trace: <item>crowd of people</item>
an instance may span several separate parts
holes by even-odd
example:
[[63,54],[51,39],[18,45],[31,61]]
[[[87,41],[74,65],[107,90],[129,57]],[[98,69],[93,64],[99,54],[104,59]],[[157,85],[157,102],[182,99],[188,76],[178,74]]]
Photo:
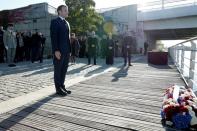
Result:
[[14,63],[22,61],[31,61],[33,64],[35,61],[39,61],[41,64],[43,61],[43,55],[45,43],[46,39],[42,33],[36,31],[35,33],[27,32],[15,32],[13,28],[13,24],[8,24],[7,30],[4,30],[2,26],[0,28],[0,63],[8,63],[10,67],[16,66]]
[[[35,31],[35,33],[27,32],[14,32],[12,23],[7,26],[7,30],[4,30],[2,26],[0,29],[0,63],[2,63],[7,62],[11,67],[16,65],[13,63],[24,61],[30,61],[33,63],[36,61],[43,62],[43,56],[45,44],[46,39],[42,33]],[[75,62],[76,64],[76,57],[83,58],[87,58],[88,60],[88,64],[91,64],[91,59],[93,59],[93,64],[95,65],[98,63],[96,62],[98,55],[102,58],[106,59],[106,64],[111,65],[114,63],[114,57],[116,53],[116,49],[118,41],[113,39],[113,37],[111,33],[103,35],[101,39],[96,35],[94,31],[93,31],[86,36],[79,36],[77,37],[75,33],[71,33],[70,42],[71,46],[71,51],[70,62],[74,64]],[[122,41],[121,39],[121,46],[122,50],[121,51],[122,55],[124,58],[124,65],[132,66],[131,61],[131,56],[133,45],[133,40],[132,36],[124,36]],[[148,46],[148,42],[144,42],[144,55],[146,55]]]
[[[76,57],[83,58],[87,58],[88,60],[88,64],[91,64],[91,60],[93,59],[93,64],[95,65],[98,63],[96,62],[98,55],[101,59],[102,58],[106,59],[106,64],[109,65],[113,65],[114,61],[115,54],[117,54],[117,48],[121,48],[121,56],[123,56],[124,60],[124,65],[132,66],[131,61],[132,48],[134,48],[134,38],[130,35],[126,35],[121,39],[123,40],[115,40],[112,34],[110,33],[103,35],[102,38],[100,38],[96,35],[94,31],[92,31],[92,32],[87,35],[89,36],[81,36],[77,38],[75,35],[75,33],[71,33],[71,60],[69,60],[73,63],[75,63],[76,59]],[[147,42],[145,42],[144,45],[144,55],[148,54],[147,53],[148,46],[149,46]],[[122,44],[118,45],[120,41],[120,43]]]

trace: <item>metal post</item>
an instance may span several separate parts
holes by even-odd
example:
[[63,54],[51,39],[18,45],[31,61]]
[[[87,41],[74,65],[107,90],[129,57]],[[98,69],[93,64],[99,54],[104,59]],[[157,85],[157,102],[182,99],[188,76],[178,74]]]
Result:
[[181,68],[180,69],[182,75],[184,71],[184,59],[185,51],[183,45],[182,45],[181,58]]
[[179,54],[179,49],[176,49],[177,52],[176,57],[176,63],[178,68],[180,68],[179,61],[179,56],[180,52]]
[[176,67],[177,65],[177,54],[176,45],[174,48],[174,63]]
[[195,52],[196,48],[196,43],[193,41],[191,41],[191,49],[190,62],[189,77],[189,82],[188,80],[189,87],[193,88],[193,84],[194,76],[195,65],[196,51]]

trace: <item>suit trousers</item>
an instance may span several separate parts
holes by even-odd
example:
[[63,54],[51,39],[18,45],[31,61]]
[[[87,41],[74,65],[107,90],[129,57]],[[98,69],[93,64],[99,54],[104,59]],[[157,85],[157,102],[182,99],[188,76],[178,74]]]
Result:
[[4,61],[5,49],[4,45],[2,44],[4,43],[0,43],[0,63],[3,63]]
[[7,62],[9,63],[13,63],[15,58],[16,50],[16,48],[9,48],[7,51]]
[[124,64],[127,64],[127,61],[129,65],[131,62],[131,51],[129,50],[125,50],[123,54],[124,60]]
[[96,65],[96,55],[92,56],[88,55],[88,64],[91,64],[91,58],[95,59],[94,60],[94,65]]
[[69,62],[69,54],[65,55],[61,54],[61,59],[59,60],[54,56],[53,62],[54,66],[54,77],[55,87],[57,92],[60,91],[60,86],[61,88],[64,84],[67,71]]

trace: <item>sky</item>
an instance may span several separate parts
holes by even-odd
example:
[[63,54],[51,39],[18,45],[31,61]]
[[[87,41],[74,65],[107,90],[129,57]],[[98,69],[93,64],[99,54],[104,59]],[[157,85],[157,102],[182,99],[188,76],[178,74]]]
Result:
[[[11,9],[17,8],[25,6],[32,4],[44,2],[46,2],[55,7],[59,7],[57,6],[66,3],[63,0],[0,0],[3,1],[0,5],[0,10]],[[136,3],[140,1],[151,1],[149,0],[94,0],[96,3],[96,9],[105,8],[120,6],[122,6]]]

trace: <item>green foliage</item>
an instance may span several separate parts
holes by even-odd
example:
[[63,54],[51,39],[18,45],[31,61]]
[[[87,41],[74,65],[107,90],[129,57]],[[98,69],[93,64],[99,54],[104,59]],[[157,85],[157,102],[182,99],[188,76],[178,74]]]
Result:
[[102,24],[103,20],[103,17],[95,11],[95,2],[92,0],[65,0],[66,4],[68,5],[69,11],[69,16],[68,20],[70,24],[72,32],[74,32],[78,34],[82,34],[88,31],[96,31],[98,26]]

